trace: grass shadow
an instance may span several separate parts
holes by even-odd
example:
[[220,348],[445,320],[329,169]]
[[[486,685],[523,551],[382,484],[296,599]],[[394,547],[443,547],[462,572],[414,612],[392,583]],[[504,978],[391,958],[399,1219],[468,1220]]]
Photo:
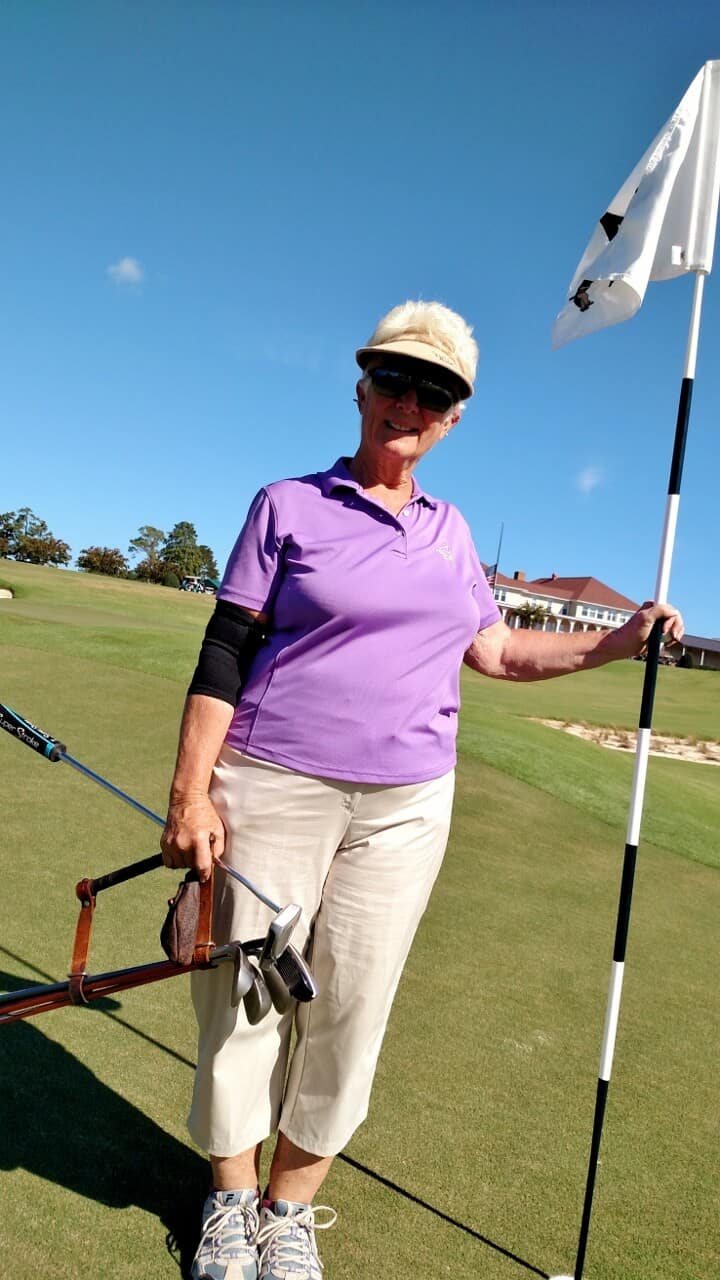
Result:
[[465,1233],[509,1260],[517,1264],[532,1274],[540,1277],[544,1280],[550,1280],[549,1274],[472,1228],[456,1219],[387,1178],[342,1152],[337,1158],[358,1172],[362,1173],[405,1199],[429,1212],[447,1224]]
[[[166,1247],[177,1262],[182,1276],[187,1277],[199,1234],[199,1209],[208,1187],[208,1165],[204,1159],[164,1130],[96,1077],[84,1064],[25,1020],[5,1025],[0,1032],[0,1075],[5,1083],[0,1093],[0,1170],[20,1168],[110,1208],[124,1209],[134,1205],[157,1217],[166,1229]],[[0,971],[0,990],[20,990],[27,982]]]
[[[207,1191],[208,1164],[107,1087],[65,1049],[46,1038],[25,1020],[4,1027],[0,1036],[0,1073],[7,1062],[6,1079],[14,1081],[6,1096],[0,1095],[0,1169],[21,1167],[115,1209],[137,1205],[156,1215],[165,1224],[167,1250],[175,1257],[183,1277],[187,1277],[198,1238],[198,1206]],[[343,1152],[337,1159],[538,1277],[549,1280],[548,1273]],[[118,1017],[119,1001],[102,997],[89,1007],[94,1012],[103,1013],[193,1070],[195,1064]],[[20,989],[26,983],[0,971],[0,990]],[[51,1100],[47,1096],[47,1079],[55,1080],[57,1088]],[[22,959],[0,945],[0,951],[15,959]],[[31,965],[43,978],[52,977]],[[85,1168],[93,1168],[92,1180]],[[14,1077],[11,1064],[20,1072]]]

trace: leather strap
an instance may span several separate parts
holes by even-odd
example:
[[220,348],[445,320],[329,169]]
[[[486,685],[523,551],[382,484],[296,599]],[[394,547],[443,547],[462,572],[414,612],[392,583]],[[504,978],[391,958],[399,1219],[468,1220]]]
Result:
[[211,872],[208,880],[200,884],[200,893],[198,923],[193,959],[193,963],[197,965],[206,965],[210,962],[212,949],[214,945],[212,938],[212,924],[214,885],[214,865],[211,865]]
[[[76,884],[76,895],[81,903],[81,907],[75,934],[68,988],[71,1003],[75,1005],[85,1005],[89,1003],[82,987],[88,971],[87,966],[96,898],[93,890],[95,886],[91,879],[85,878]],[[213,946],[212,930],[214,880],[214,866],[209,877],[200,887],[198,922],[193,958],[193,966],[210,964]]]
[[86,1005],[88,1002],[83,991],[83,984],[87,971],[87,961],[96,899],[92,891],[92,881],[86,878],[76,884],[76,895],[82,904],[76,928],[69,978],[69,993],[71,1002],[76,1005]]
[[[103,996],[181,974],[188,970],[169,960],[98,975],[87,974],[87,963],[95,902],[92,880],[84,879],[76,885],[76,894],[81,903],[68,982],[38,986],[0,996],[0,1025],[72,1004],[85,1005]],[[201,887],[197,932],[191,968],[205,966],[213,961],[214,944],[211,939],[212,925],[213,880],[214,875]],[[260,938],[242,945],[246,954],[259,955],[266,939]]]

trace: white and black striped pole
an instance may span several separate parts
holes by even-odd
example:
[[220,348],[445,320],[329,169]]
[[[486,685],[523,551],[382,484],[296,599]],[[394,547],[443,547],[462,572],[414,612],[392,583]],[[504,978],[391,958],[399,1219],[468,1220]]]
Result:
[[[599,1070],[589,1164],[575,1270],[575,1280],[582,1280],[605,1110],[612,1068],[619,1015],[636,863],[640,834],[650,743],[652,716],[662,636],[662,622],[654,625],[648,644],[631,795],[611,973]],[[695,370],[705,274],[696,273],[684,372],[681,387],[655,596],[655,602],[666,602],[667,598],[678,513],[683,464],[688,431]]]
[[[677,250],[685,270],[696,275],[678,410],[654,600],[658,603],[667,603],[671,566],[678,515],[680,491],[695,374],[704,284],[712,266],[720,186],[720,61],[710,61],[702,69],[702,87],[698,113],[692,188],[682,193],[689,202],[685,250]],[[600,1061],[590,1153],[574,1278],[582,1280],[605,1112],[617,1034],[636,865],[650,745],[651,724],[662,636],[662,622],[656,623],[649,638],[642,696],[611,972]],[[655,160],[677,143],[677,112],[655,155]],[[550,1280],[574,1280],[566,1276],[555,1276]],[[638,185],[652,172],[652,163]]]

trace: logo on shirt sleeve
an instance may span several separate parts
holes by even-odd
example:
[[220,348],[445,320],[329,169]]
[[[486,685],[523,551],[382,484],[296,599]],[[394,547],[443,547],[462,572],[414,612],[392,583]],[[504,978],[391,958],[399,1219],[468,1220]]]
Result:
[[447,561],[453,561],[454,557],[453,552],[447,542],[442,542],[435,549],[437,553],[443,557]]

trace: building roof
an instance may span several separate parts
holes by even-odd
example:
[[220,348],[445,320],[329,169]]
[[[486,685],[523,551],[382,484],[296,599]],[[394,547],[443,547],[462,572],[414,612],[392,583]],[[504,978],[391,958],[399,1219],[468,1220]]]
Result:
[[561,597],[607,607],[614,607],[634,611],[638,608],[638,604],[592,576],[580,577],[566,577],[552,576],[548,578],[541,578],[533,580],[527,584],[537,594],[557,595]]
[[720,639],[716,638],[708,638],[687,634],[685,634],[680,642],[670,642],[665,648],[672,648],[677,643],[682,649],[702,650],[709,652],[720,653]]
[[498,571],[496,579],[496,585],[526,592],[530,594],[582,602],[588,604],[634,611],[638,608],[638,604],[592,576],[564,577],[556,575],[532,580],[511,578]]

